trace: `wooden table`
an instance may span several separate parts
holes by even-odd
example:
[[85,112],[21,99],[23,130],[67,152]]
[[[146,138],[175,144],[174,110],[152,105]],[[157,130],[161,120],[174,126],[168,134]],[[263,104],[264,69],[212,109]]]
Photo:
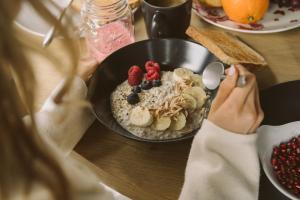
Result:
[[[183,183],[184,175],[184,171],[192,140],[175,143],[165,144],[152,144],[139,142],[127,139],[112,132],[99,123],[95,122],[77,146],[73,156],[90,166],[99,176],[104,182],[113,187],[122,193],[134,199],[176,199],[178,196]],[[300,78],[300,28],[288,32],[264,35],[255,35],[234,33],[264,56],[269,63],[269,67],[256,71],[258,81],[261,89],[280,83],[292,80],[296,80]],[[46,59],[35,53],[28,53],[35,67],[37,75],[38,87],[36,108],[38,109],[50,92],[61,78],[61,75],[53,69],[53,65]],[[140,13],[136,14],[136,40],[147,39],[143,20]],[[58,56],[63,58],[65,52],[60,52],[60,44],[59,40],[55,40],[47,51],[58,54]],[[41,39],[30,35],[21,31],[20,35],[33,43],[39,48]],[[192,24],[198,27],[211,27],[193,14],[192,20]]]

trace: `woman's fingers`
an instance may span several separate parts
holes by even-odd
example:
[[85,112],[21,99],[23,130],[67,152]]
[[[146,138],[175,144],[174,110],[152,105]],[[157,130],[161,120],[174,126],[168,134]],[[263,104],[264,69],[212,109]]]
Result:
[[248,96],[253,89],[256,85],[256,79],[255,75],[251,73],[245,68],[241,65],[236,65],[236,69],[239,71],[239,75],[242,76],[244,76],[246,80],[246,85],[245,85],[242,87],[237,87],[233,90],[231,94],[228,98],[228,100],[233,101],[234,101],[237,106],[237,107],[242,108],[244,105],[246,101]]
[[212,109],[216,109],[225,102],[225,101],[231,93],[235,87],[239,75],[238,71],[234,65],[232,65],[226,72],[227,74],[226,79],[221,82],[223,83],[221,83],[217,94],[214,100],[212,105]]
[[[255,87],[256,80],[254,75],[247,75],[246,80],[246,85],[242,87],[236,87],[232,92],[228,98],[228,102],[234,102],[236,108],[239,109],[243,108],[245,106],[248,96],[254,91]],[[253,102],[255,102],[254,99]]]
[[242,115],[245,115],[247,120],[249,124],[249,128],[247,132],[247,133],[251,133],[255,132],[252,130],[256,130],[258,115],[258,110],[256,106],[256,89],[254,86],[253,88],[249,94],[247,98],[246,102],[241,112],[243,112]]
[[256,97],[255,101],[257,116],[256,121],[253,125],[250,131],[250,133],[252,133],[256,132],[257,129],[263,120],[264,116],[264,114],[260,104],[259,93],[259,91],[257,85],[256,86]]

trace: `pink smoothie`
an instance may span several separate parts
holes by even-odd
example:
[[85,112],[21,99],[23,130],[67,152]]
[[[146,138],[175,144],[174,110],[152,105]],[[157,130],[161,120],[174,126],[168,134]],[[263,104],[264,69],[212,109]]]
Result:
[[125,46],[134,42],[133,26],[129,23],[127,23],[123,21],[116,21],[100,27],[94,31],[94,33],[90,32],[88,36],[86,38],[87,46],[90,56],[97,60],[99,62],[103,61],[106,57],[115,51]]

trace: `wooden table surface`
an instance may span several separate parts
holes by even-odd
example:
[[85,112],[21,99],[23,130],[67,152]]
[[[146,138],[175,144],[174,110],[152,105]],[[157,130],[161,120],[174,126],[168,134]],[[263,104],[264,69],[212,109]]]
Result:
[[[184,171],[192,140],[175,143],[163,144],[152,144],[139,142],[127,139],[107,129],[98,122],[95,122],[82,139],[75,149],[73,156],[90,166],[99,176],[104,182],[116,189],[120,192],[134,199],[177,199],[184,180]],[[262,54],[266,59],[269,64],[269,67],[257,70],[256,73],[260,88],[264,88],[287,81],[296,80],[300,78],[300,28],[293,30],[281,33],[262,35],[235,33],[244,41]],[[62,77],[53,67],[53,64],[48,60],[33,52],[28,52],[37,75],[38,86],[36,108],[37,110],[42,104],[42,103]],[[147,39],[143,19],[139,12],[136,16],[135,28],[136,40]],[[24,32],[20,30],[20,35],[40,48],[41,39]],[[47,51],[54,52],[63,58],[64,52],[60,50],[60,43],[58,38],[51,45]],[[194,15],[193,14],[191,23],[198,27],[212,27]]]

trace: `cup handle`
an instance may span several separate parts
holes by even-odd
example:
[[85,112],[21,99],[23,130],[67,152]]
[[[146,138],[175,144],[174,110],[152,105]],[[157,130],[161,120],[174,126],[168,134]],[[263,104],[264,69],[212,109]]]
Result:
[[164,16],[160,11],[156,11],[153,16],[151,26],[151,37],[154,38],[158,38],[162,36],[163,34],[162,30],[159,29],[161,29],[160,27],[161,25],[159,24],[163,22],[161,21],[164,21],[165,17]]

